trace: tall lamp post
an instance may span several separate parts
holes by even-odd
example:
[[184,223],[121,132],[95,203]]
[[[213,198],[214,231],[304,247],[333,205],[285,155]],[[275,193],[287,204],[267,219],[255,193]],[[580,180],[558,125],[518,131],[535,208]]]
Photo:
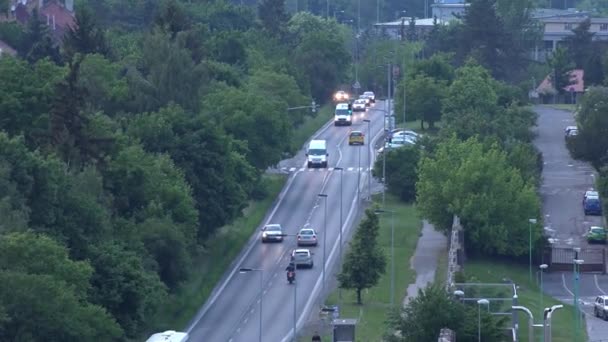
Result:
[[532,225],[535,225],[537,222],[537,220],[532,218],[528,220],[529,224],[529,282],[532,283]]
[[575,252],[575,259],[573,260],[574,272],[574,296],[575,316],[576,314],[575,321],[575,340],[578,341],[580,326],[580,316],[578,298],[579,276],[580,267],[584,262],[584,260],[578,258],[579,253],[581,248],[577,247],[574,248]]
[[[342,239],[343,217],[343,168],[341,167],[335,167],[334,170],[339,171],[340,171],[340,217],[339,240],[339,265],[341,268],[342,262],[342,243],[343,245]],[[339,286],[339,297],[340,301],[342,298],[341,293],[341,289]]]
[[394,259],[394,211],[390,210],[382,209],[376,209],[374,213],[391,213],[391,245],[390,249],[391,263],[391,273],[390,296],[390,300],[391,306],[394,305],[394,294],[395,282]]
[[[548,264],[542,264],[539,266],[540,272],[540,302],[541,316],[542,316],[544,312],[543,299],[543,276],[544,270],[548,268]],[[541,342],[545,339],[545,335],[544,328],[542,334]]]
[[372,167],[371,162],[371,144],[370,125],[370,121],[371,120],[367,119],[362,120],[367,123],[368,133],[367,131],[368,139],[368,144],[367,142],[368,148],[367,150],[368,154],[368,188],[369,200],[371,200],[371,171]]
[[323,257],[322,278],[323,286],[322,284],[323,292],[324,294],[325,292],[325,283],[326,255],[326,249],[327,227],[327,199],[328,195],[326,194],[318,194],[318,196],[324,199],[324,222],[323,243]]
[[[263,269],[253,268],[240,268],[238,272],[242,274],[252,272],[259,272],[260,274],[260,299],[259,308],[260,312],[259,317],[259,342],[262,342],[262,329],[263,307]],[[294,336],[295,334],[295,329],[294,331]]]
[[481,342],[481,321],[480,317],[481,305],[487,305],[488,307],[488,312],[489,310],[489,301],[486,299],[480,299],[477,301],[478,307],[478,341]]

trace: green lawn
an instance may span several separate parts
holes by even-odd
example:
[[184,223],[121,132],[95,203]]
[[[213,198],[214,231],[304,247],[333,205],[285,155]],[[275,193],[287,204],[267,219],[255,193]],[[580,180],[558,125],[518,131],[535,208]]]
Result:
[[[528,269],[528,265],[519,265],[509,264],[502,261],[481,260],[467,260],[465,267],[465,273],[467,277],[473,276],[481,282],[487,282],[500,283],[505,278],[511,279],[519,286],[518,293],[519,303],[532,311],[536,324],[542,323],[539,319],[540,313],[540,296],[539,287],[533,279],[533,284],[529,282]],[[553,335],[552,342],[573,341],[574,337],[574,329],[573,325],[574,315],[574,308],[570,305],[564,305],[564,308],[555,312],[552,317]],[[521,341],[527,341],[527,316],[523,313],[519,314],[520,330],[518,336]],[[564,304],[549,296],[543,295],[543,307],[550,307],[551,305]],[[586,331],[583,320],[582,327],[580,333],[581,341],[587,341]],[[539,339],[541,332],[540,328],[535,328],[535,338]]]
[[576,105],[572,104],[549,104],[548,106],[553,108],[563,110],[570,111],[574,112],[576,108]]
[[315,117],[306,116],[303,123],[295,129],[292,138],[292,146],[293,150],[297,150],[301,149],[304,144],[313,134],[333,117],[333,105],[329,104],[321,108]]
[[[390,214],[383,214],[380,221],[381,225],[379,243],[385,249],[387,257],[387,266],[386,273],[376,287],[364,291],[362,296],[363,306],[356,305],[356,291],[342,291],[342,302],[339,301],[337,289],[332,292],[326,301],[327,305],[339,305],[341,318],[359,318],[356,330],[357,341],[380,341],[385,331],[386,314],[390,306],[390,253],[391,219]],[[387,194],[386,199],[386,210],[395,210],[395,293],[396,304],[401,305],[406,293],[407,286],[415,280],[415,273],[410,267],[410,260],[414,253],[422,225],[421,221],[417,215],[415,207],[401,202],[395,197]],[[310,341],[312,334],[300,337],[300,341]],[[322,341],[331,341],[331,335],[324,335]],[[381,197],[375,197],[376,202],[381,204]]]
[[232,261],[236,257],[263,219],[265,215],[280,192],[287,178],[283,175],[264,175],[268,180],[268,195],[263,201],[252,201],[242,217],[238,218],[230,225],[221,228],[217,235],[208,244],[209,248],[198,260],[194,260],[191,279],[175,294],[171,296],[167,303],[154,319],[153,331],[178,330],[185,327],[205,301]]

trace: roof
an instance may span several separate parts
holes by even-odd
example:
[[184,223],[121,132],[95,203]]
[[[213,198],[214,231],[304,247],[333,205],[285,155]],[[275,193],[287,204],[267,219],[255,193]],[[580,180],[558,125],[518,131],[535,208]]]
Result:
[[[403,21],[405,26],[409,26],[411,18],[409,17],[404,17],[394,21],[374,24],[374,26],[379,27],[400,27]],[[435,18],[422,18],[420,19],[415,19],[415,26],[433,26],[435,23]],[[437,18],[437,24],[444,25],[449,23],[448,21]]]
[[46,4],[43,7],[40,11],[40,17],[46,19],[49,24],[51,31],[55,37],[61,39],[66,32],[75,24],[75,18],[72,12],[68,10],[62,5],[61,5],[56,1],[51,1]]
[[14,49],[4,42],[0,40],[0,58],[3,54],[7,54],[12,56],[16,56],[17,53],[15,49]]
[[[571,71],[570,72],[570,76],[572,83],[571,85],[564,87],[563,91],[564,90],[569,91],[573,91],[577,93],[581,93],[584,92],[584,70],[580,69],[576,69]],[[542,82],[537,88],[538,93],[544,93],[548,90],[554,88],[550,79],[551,75],[549,74]]]
[[532,11],[532,17],[536,19],[548,18],[563,17],[575,17],[579,16],[582,17],[586,17],[590,15],[590,13],[586,11],[580,11],[571,9],[563,10],[565,9],[543,8],[537,8]]

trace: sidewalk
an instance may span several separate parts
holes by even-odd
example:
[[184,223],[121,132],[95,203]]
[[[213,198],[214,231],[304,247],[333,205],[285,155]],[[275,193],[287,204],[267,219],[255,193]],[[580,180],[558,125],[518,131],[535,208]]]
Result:
[[404,307],[413,298],[417,295],[419,289],[423,289],[428,285],[434,281],[435,275],[440,257],[442,253],[447,247],[447,239],[442,233],[438,232],[434,229],[433,225],[423,219],[422,236],[419,238],[414,255],[410,261],[411,267],[416,273],[416,278],[414,283],[409,285],[407,289],[407,294],[403,302]]

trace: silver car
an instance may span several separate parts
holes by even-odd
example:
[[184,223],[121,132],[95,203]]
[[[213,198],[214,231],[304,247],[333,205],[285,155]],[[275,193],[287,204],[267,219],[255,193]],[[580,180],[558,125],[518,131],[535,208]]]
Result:
[[304,228],[302,229],[301,229],[297,236],[297,245],[300,246],[317,246],[318,244],[317,238],[317,234],[314,229],[310,228]]
[[262,228],[262,243],[273,241],[276,242],[282,242],[283,240],[283,230],[281,225],[279,224],[268,224]]
[[314,264],[312,257],[312,254],[309,249],[294,249],[291,256],[291,260],[296,266],[297,267],[302,267],[313,268]]

